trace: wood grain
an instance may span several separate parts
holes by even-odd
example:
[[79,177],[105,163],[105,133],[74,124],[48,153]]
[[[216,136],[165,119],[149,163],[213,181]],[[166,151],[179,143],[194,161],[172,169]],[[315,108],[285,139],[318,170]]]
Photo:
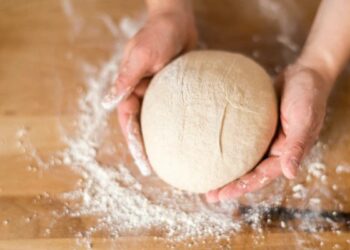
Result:
[[[84,249],[88,246],[78,246],[74,235],[92,225],[96,218],[84,217],[52,219],[52,212],[64,210],[64,205],[58,197],[60,193],[73,190],[79,185],[80,176],[62,163],[51,163],[60,167],[42,170],[32,156],[36,155],[46,162],[50,161],[50,155],[66,147],[60,135],[62,128],[73,133],[77,112],[76,101],[83,88],[79,65],[70,57],[73,53],[88,62],[99,62],[107,59],[112,51],[114,38],[97,20],[102,15],[109,15],[116,24],[123,16],[138,16],[144,7],[141,1],[106,0],[102,1],[72,1],[76,16],[84,16],[84,24],[79,27],[64,13],[64,1],[26,0],[0,0],[0,211],[0,249]],[[296,182],[286,182],[284,192],[286,197],[285,206],[271,209],[272,223],[263,224],[262,232],[258,235],[248,226],[238,233],[232,234],[229,241],[217,242],[213,239],[200,239],[191,249],[302,249],[350,249],[349,219],[350,215],[350,172],[336,174],[336,167],[341,164],[350,166],[350,68],[339,79],[329,102],[330,112],[320,139],[328,145],[325,155],[327,181],[323,184],[332,192],[322,197],[322,215],[340,223],[340,229],[336,232],[326,228],[323,232],[291,231],[280,226],[281,218],[285,218],[287,223],[297,223],[314,211],[302,201],[290,198],[292,185],[300,182],[309,189],[313,188],[314,182],[305,180],[305,169]],[[292,61],[298,53],[275,38],[279,33],[293,34],[294,41],[299,47],[304,41],[317,7],[318,1],[288,1],[288,9],[283,9],[283,28],[275,18],[266,15],[257,1],[210,0],[202,1],[194,1],[201,42],[207,47],[241,52],[253,57],[273,74]],[[156,240],[151,236],[107,238],[105,232],[101,232],[92,242],[93,249],[187,249],[189,241],[173,245],[161,239]],[[110,121],[110,125],[116,128],[116,134],[110,140],[119,145],[120,151],[117,156],[132,164],[114,116]],[[24,127],[29,131],[25,141],[19,141],[17,131]],[[240,212],[243,216],[249,208],[243,197]],[[274,6],[265,6],[265,11]],[[278,1],[259,1],[269,3]],[[110,162],[115,159],[103,159]],[[54,226],[47,230],[54,221]]]

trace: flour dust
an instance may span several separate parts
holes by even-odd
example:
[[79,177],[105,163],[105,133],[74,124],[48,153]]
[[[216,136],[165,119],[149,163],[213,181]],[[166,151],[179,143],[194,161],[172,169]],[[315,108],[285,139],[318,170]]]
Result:
[[[79,187],[74,191],[63,193],[59,197],[65,204],[65,209],[55,214],[58,221],[61,216],[78,217],[97,217],[96,221],[84,231],[76,233],[76,238],[81,242],[89,243],[95,235],[102,231],[107,232],[110,238],[126,235],[144,235],[164,238],[171,242],[177,242],[190,239],[194,240],[210,237],[229,240],[230,236],[251,228],[253,240],[258,244],[263,237],[265,230],[272,226],[293,232],[301,247],[306,243],[298,236],[298,232],[313,232],[312,236],[323,245],[317,234],[327,229],[336,234],[340,233],[344,225],[341,215],[333,214],[331,209],[326,217],[322,211],[324,200],[331,203],[334,210],[341,210],[342,204],[332,195],[337,189],[336,184],[328,185],[327,170],[322,160],[323,151],[328,146],[321,142],[317,143],[303,164],[304,169],[298,179],[290,182],[281,178],[261,191],[246,195],[241,203],[235,201],[218,204],[208,204],[203,197],[174,189],[160,183],[156,176],[144,177],[135,173],[135,166],[127,166],[123,157],[107,164],[99,159],[102,146],[105,155],[115,156],[118,150],[114,144],[105,145],[105,141],[116,128],[111,128],[109,121],[113,114],[102,108],[101,103],[106,90],[111,86],[118,70],[118,66],[125,43],[141,26],[144,18],[122,18],[118,25],[111,17],[104,13],[96,17],[113,39],[115,46],[110,52],[110,58],[96,64],[87,61],[75,54],[68,55],[80,62],[80,71],[76,74],[81,74],[84,80],[85,88],[78,100],[78,110],[74,134],[67,133],[62,128],[62,138],[66,144],[66,149],[53,155],[49,162],[45,162],[40,158],[33,145],[21,145],[31,156],[37,164],[34,168],[47,169],[60,162],[68,166],[81,177]],[[62,8],[71,26],[69,37],[72,43],[86,30],[86,18],[77,12],[70,0],[63,0]],[[283,31],[281,38],[287,46],[294,47],[289,35],[294,31]],[[271,1],[276,5],[269,5],[272,11],[265,7],[262,11],[276,13],[280,11],[276,1]],[[341,165],[336,168],[337,173],[350,172],[350,167]],[[22,143],[27,131],[18,130],[18,138]],[[287,25],[283,19],[280,25],[285,30]],[[298,204],[299,209],[293,209],[293,204]],[[121,144],[127,154],[125,145]],[[49,226],[47,234],[51,234]],[[311,190],[309,183],[313,183]]]

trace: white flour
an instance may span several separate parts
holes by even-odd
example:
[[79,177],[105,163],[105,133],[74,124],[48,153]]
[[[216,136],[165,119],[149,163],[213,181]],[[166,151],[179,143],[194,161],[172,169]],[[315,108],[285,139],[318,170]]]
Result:
[[[122,235],[145,235],[165,237],[169,240],[197,239],[212,236],[218,239],[229,236],[247,226],[252,228],[253,240],[258,244],[261,236],[267,225],[274,223],[275,226],[293,231],[301,248],[309,246],[298,235],[299,231],[313,232],[311,237],[323,244],[318,233],[329,228],[337,235],[340,231],[341,224],[336,221],[337,215],[333,213],[325,220],[318,211],[323,207],[322,200],[330,200],[334,208],[341,210],[342,206],[334,197],[333,192],[337,190],[337,185],[327,185],[326,167],[322,162],[324,144],[318,142],[303,164],[306,169],[296,181],[289,182],[281,178],[262,191],[244,196],[248,205],[239,205],[236,201],[215,205],[208,205],[202,197],[173,189],[144,183],[157,183],[157,177],[140,177],[132,174],[133,166],[127,166],[120,160],[111,165],[103,164],[98,160],[98,154],[106,138],[112,132],[108,122],[110,115],[101,105],[102,98],[112,82],[118,69],[117,67],[125,41],[137,31],[142,22],[124,18],[117,26],[108,15],[99,15],[99,19],[116,39],[116,48],[111,58],[98,67],[85,63],[81,63],[81,70],[85,80],[86,89],[79,99],[79,112],[77,118],[75,136],[63,134],[68,148],[44,163],[33,146],[23,145],[23,138],[28,131],[20,129],[17,135],[21,148],[33,158],[38,165],[27,167],[28,171],[38,168],[45,169],[61,161],[81,175],[80,187],[74,191],[62,194],[61,198],[66,204],[63,214],[53,210],[52,215],[77,217],[86,216],[98,217],[98,221],[86,231],[77,233],[77,238],[90,240],[96,232],[107,231],[112,238]],[[72,26],[72,40],[78,37],[84,27],[84,19],[76,13],[71,2],[66,0],[63,2],[63,8]],[[103,151],[108,155],[116,155],[116,147],[108,144]],[[350,173],[349,166],[341,165],[336,168],[336,173]],[[303,205],[301,210],[288,210],[298,201]],[[266,13],[276,13],[280,10],[271,5],[272,10],[265,8]],[[304,186],[302,181],[312,182],[313,185]],[[291,195],[286,197],[286,188],[291,189]],[[280,25],[284,29],[288,22],[284,20]],[[48,227],[44,235],[49,235],[52,230]],[[293,218],[300,219],[300,223],[293,223]],[[239,211],[240,216],[233,216]],[[10,224],[7,220],[2,224]],[[43,197],[49,197],[46,192]]]
[[[81,174],[84,180],[82,188],[76,191],[61,196],[66,199],[81,199],[82,203],[71,214],[72,216],[91,215],[101,215],[98,225],[92,231],[108,228],[115,235],[126,232],[157,227],[166,235],[178,239],[203,236],[218,235],[240,228],[240,223],[234,223],[231,218],[232,211],[234,204],[219,208],[225,212],[209,210],[199,197],[174,190],[158,194],[159,198],[153,201],[147,198],[147,193],[157,192],[157,189],[143,187],[130,173],[127,167],[120,163],[113,166],[103,166],[96,159],[96,153],[103,141],[103,132],[107,129],[107,120],[109,113],[101,107],[102,98],[116,74],[121,52],[122,44],[118,44],[117,48],[112,58],[101,67],[97,72],[87,65],[83,66],[87,89],[85,94],[79,101],[80,113],[77,122],[77,135],[72,138],[66,138],[68,148],[63,153],[63,162],[71,167]],[[130,36],[130,21],[124,18],[118,32],[120,36]],[[188,211],[181,206],[192,206],[198,211]],[[127,35],[123,30],[128,29]],[[121,41],[126,41],[122,37]]]
[[[157,188],[143,184],[137,180],[123,163],[117,163],[112,166],[106,166],[99,163],[96,158],[96,153],[103,141],[105,131],[109,129],[107,123],[109,113],[101,107],[102,97],[114,78],[124,41],[136,31],[140,23],[133,23],[128,19],[124,19],[119,26],[119,42],[114,54],[99,70],[88,66],[83,67],[86,78],[86,93],[79,100],[80,114],[77,121],[77,135],[72,138],[66,138],[68,148],[63,154],[64,161],[83,176],[84,180],[81,189],[61,195],[66,200],[81,200],[81,203],[70,211],[71,216],[99,215],[98,223],[83,235],[88,236],[100,230],[108,230],[112,236],[127,234],[136,234],[150,230],[156,230],[158,235],[164,236],[170,240],[179,240],[212,236],[221,237],[227,236],[238,230],[246,224],[250,224],[256,235],[261,234],[266,215],[275,206],[280,206],[285,198],[282,193],[286,185],[295,185],[282,179],[274,183],[271,188],[275,194],[271,200],[259,202],[259,194],[250,194],[246,196],[250,205],[240,218],[231,219],[238,206],[236,202],[217,205],[209,205],[204,202],[201,197],[172,189]],[[325,172],[325,166],[321,161],[324,145],[318,142],[304,163],[308,168],[305,179],[310,181],[314,178],[321,185],[326,181]],[[294,199],[306,200],[304,206],[312,208],[316,211],[322,207],[321,200],[316,196],[318,192],[314,190],[309,190],[301,184],[297,184],[292,189]],[[280,228],[301,229],[317,232],[317,222],[313,219],[318,216],[316,212],[304,215],[304,220],[297,228],[292,228],[286,220],[281,219],[279,223]],[[325,193],[329,192],[328,187],[318,188],[319,193]],[[333,222],[332,226],[337,230],[337,224]]]

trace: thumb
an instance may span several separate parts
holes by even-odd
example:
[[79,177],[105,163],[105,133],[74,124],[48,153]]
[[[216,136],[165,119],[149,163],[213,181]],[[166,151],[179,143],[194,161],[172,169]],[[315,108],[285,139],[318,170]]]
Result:
[[302,159],[306,150],[310,144],[310,140],[307,129],[305,129],[297,134],[287,136],[286,139],[284,149],[281,156],[281,164],[282,172],[285,177],[289,179],[294,179],[297,175],[298,170],[299,170]]

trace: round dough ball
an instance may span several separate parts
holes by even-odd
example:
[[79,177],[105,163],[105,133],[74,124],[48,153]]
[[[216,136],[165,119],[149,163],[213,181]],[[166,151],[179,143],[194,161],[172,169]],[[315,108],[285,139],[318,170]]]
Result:
[[276,98],[272,82],[269,76],[262,67],[252,60],[240,54],[220,51],[193,51],[179,57],[165,67],[153,78],[145,95],[142,108],[141,121],[143,135],[146,151],[150,162],[154,170],[161,179],[175,187],[189,191],[203,193],[220,187],[240,177],[256,166],[267,150],[276,128],[277,120],[277,111]]

